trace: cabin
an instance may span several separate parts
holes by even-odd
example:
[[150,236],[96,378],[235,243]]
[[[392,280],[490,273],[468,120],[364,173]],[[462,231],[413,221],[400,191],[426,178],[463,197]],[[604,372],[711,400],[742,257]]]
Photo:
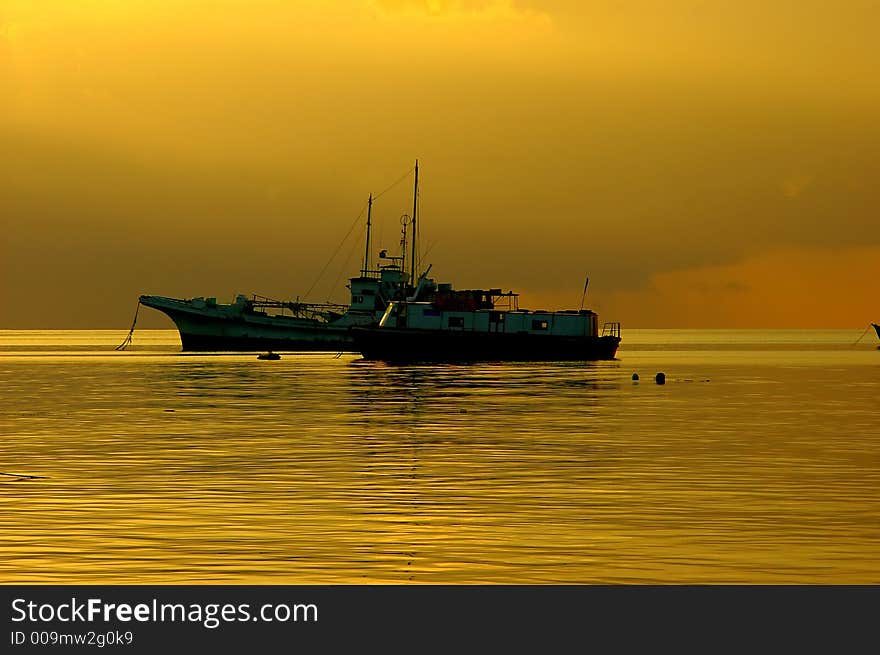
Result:
[[405,327],[411,329],[481,332],[582,337],[598,337],[598,315],[590,310],[544,311],[531,311],[523,309],[499,309],[491,306],[472,309],[433,302],[392,302],[378,324],[382,327]]

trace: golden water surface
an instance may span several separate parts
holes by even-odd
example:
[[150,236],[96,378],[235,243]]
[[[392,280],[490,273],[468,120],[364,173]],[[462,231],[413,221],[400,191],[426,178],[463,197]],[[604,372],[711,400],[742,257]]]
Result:
[[[868,338],[853,346],[859,331],[634,331],[625,332],[618,361],[590,364],[482,364],[463,366],[390,366],[360,361],[357,355],[285,354],[281,361],[257,361],[255,355],[183,355],[175,331],[138,331],[133,351],[113,352],[123,331],[0,332],[0,553],[0,581],[26,583],[880,583],[880,354]],[[667,385],[653,383],[657,371],[666,372]]]

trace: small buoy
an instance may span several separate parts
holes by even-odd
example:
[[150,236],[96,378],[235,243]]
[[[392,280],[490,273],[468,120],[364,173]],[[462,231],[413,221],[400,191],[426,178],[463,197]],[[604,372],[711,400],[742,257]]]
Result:
[[639,381],[640,378],[639,377],[638,373],[633,373],[632,376],[632,381]]
[[658,372],[655,377],[656,384],[661,385],[665,384],[666,378],[665,374],[662,372]]

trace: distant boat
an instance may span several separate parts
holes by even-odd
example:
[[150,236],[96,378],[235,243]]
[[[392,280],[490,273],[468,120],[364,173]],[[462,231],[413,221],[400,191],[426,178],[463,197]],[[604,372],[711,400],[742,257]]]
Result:
[[[356,349],[367,359],[394,362],[521,361],[573,361],[609,360],[614,359],[620,340],[620,323],[605,323],[600,334],[597,314],[591,310],[531,311],[518,309],[516,293],[504,293],[499,289],[454,291],[443,284],[431,302],[392,301],[377,327],[352,327]],[[497,306],[498,300],[507,299],[506,307]]]
[[280,360],[282,356],[278,354],[271,351],[267,353],[258,355],[257,360]]

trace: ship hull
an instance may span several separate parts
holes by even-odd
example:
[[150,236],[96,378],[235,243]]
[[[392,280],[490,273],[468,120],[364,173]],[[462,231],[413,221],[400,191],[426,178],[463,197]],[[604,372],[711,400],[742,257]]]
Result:
[[433,330],[398,328],[376,328],[356,327],[351,330],[355,348],[365,359],[404,363],[440,362],[499,361],[590,361],[614,359],[621,339],[616,336],[584,337],[443,330]]
[[207,352],[254,351],[315,351],[338,352],[354,351],[354,345],[347,327],[337,327],[318,320],[279,316],[270,316],[259,312],[231,315],[227,305],[216,308],[192,308],[187,302],[156,296],[143,296],[140,303],[165,313],[174,322],[179,332],[183,351]]

